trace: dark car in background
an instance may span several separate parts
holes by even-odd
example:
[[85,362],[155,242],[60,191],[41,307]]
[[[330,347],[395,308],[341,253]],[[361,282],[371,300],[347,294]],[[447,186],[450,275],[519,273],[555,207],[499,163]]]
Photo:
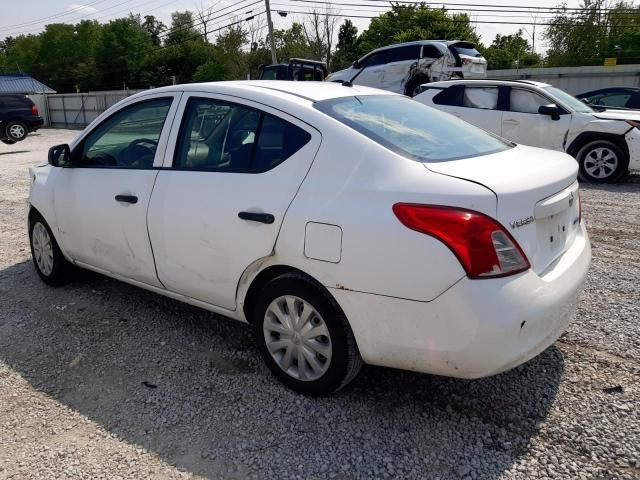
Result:
[[18,94],[0,94],[0,141],[7,144],[13,144],[26,138],[28,134],[35,131],[42,126],[44,122],[36,106],[29,98],[24,95]]
[[613,88],[607,88],[591,91],[577,95],[575,96],[591,106],[602,107],[609,109],[627,109],[640,110],[640,88],[632,87],[617,87]]
[[260,65],[260,80],[281,80],[304,81],[322,81],[327,77],[328,73],[327,67],[324,62],[314,60],[295,58],[291,58],[288,63],[265,65]]

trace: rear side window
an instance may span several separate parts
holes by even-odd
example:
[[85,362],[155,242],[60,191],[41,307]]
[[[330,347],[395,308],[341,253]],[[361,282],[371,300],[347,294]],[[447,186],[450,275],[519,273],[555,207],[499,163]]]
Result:
[[2,101],[4,107],[9,108],[31,108],[32,103],[27,97],[23,96],[12,95],[3,97],[0,101]]
[[421,45],[410,45],[400,47],[392,48],[386,51],[387,55],[387,63],[405,61],[416,60],[420,58]]
[[614,107],[625,107],[628,101],[631,97],[631,93],[610,93],[608,94],[602,94],[590,97],[589,99],[592,105],[598,105]]
[[309,133],[287,121],[246,106],[229,102],[199,98],[191,98],[186,108],[177,143],[174,160],[174,167],[182,169],[213,171],[246,172],[261,172],[273,168],[287,159],[303,147],[312,138]]
[[443,54],[436,46],[432,45],[425,45],[421,48],[423,48],[422,56],[425,58],[439,58],[444,55]]
[[433,100],[434,103],[440,105],[457,106],[461,106],[462,89],[458,86],[452,86],[445,89],[434,97]]
[[497,87],[467,87],[464,88],[463,103],[464,107],[483,109],[496,110],[498,103],[498,97],[499,91]]
[[314,107],[381,145],[398,154],[423,162],[438,162],[478,156],[505,150],[510,148],[510,144],[448,114],[426,106],[409,98],[392,95],[374,95],[370,96],[347,97],[315,102]]

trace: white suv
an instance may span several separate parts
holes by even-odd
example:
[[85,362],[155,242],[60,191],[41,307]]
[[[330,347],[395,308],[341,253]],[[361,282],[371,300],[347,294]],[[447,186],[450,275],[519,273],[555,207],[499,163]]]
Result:
[[595,110],[569,94],[548,84],[530,81],[510,81],[488,80],[468,81],[463,80],[432,83],[422,87],[423,92],[415,97],[417,101],[450,113],[466,121],[514,142],[534,146],[567,152],[578,160],[581,178],[593,182],[616,182],[631,169],[640,169],[640,113],[620,110],[600,111]]
[[487,61],[476,49],[473,43],[461,41],[423,40],[391,45],[374,50],[357,61],[349,68],[333,73],[327,77],[327,81],[346,82],[388,90],[397,93],[413,96],[418,93],[422,84],[455,78],[486,78]]

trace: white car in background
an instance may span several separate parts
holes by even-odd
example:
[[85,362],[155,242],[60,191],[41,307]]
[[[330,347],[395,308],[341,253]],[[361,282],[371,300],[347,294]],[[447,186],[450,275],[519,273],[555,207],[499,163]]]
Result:
[[316,82],[240,81],[164,87],[130,96],[101,115],[70,145],[51,147],[48,165],[31,168],[28,225],[34,265],[43,282],[56,286],[68,280],[76,267],[89,269],[155,292],[252,324],[259,350],[271,371],[289,387],[311,395],[331,392],[350,382],[364,363],[471,379],[496,374],[525,362],[551,345],[570,323],[590,261],[590,245],[580,214],[576,164],[567,154],[511,144],[459,120],[400,95],[368,88]]
[[427,84],[422,87],[423,92],[416,96],[415,100],[449,113],[495,134],[517,143],[567,152],[578,160],[581,178],[593,182],[616,182],[631,169],[640,169],[640,112],[617,110],[597,111],[567,93],[548,84],[526,80],[511,81],[489,80],[467,81],[462,80]]
[[349,68],[330,74],[326,80],[337,82],[350,82],[354,84],[383,89],[412,96],[418,93],[422,84],[435,81],[446,80],[453,78],[486,78],[487,63],[485,58],[480,54],[473,43],[462,41],[425,40],[395,44],[374,50],[357,61]]

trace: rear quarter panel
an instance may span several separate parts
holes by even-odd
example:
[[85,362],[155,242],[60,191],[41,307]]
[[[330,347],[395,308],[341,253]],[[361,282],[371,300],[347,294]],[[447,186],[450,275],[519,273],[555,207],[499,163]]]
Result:
[[[396,202],[430,203],[462,206],[495,215],[496,209],[495,196],[486,188],[464,181],[429,172],[421,163],[398,156],[359,134],[341,125],[323,129],[323,142],[309,173],[285,218],[276,247],[274,262],[290,265],[307,272],[327,287],[426,301],[435,298],[465,275],[463,268],[448,248],[436,239],[409,229],[402,225],[393,213],[392,207]],[[342,245],[340,261],[335,263],[307,258],[304,251],[305,232],[308,222],[335,225],[342,229]]]

